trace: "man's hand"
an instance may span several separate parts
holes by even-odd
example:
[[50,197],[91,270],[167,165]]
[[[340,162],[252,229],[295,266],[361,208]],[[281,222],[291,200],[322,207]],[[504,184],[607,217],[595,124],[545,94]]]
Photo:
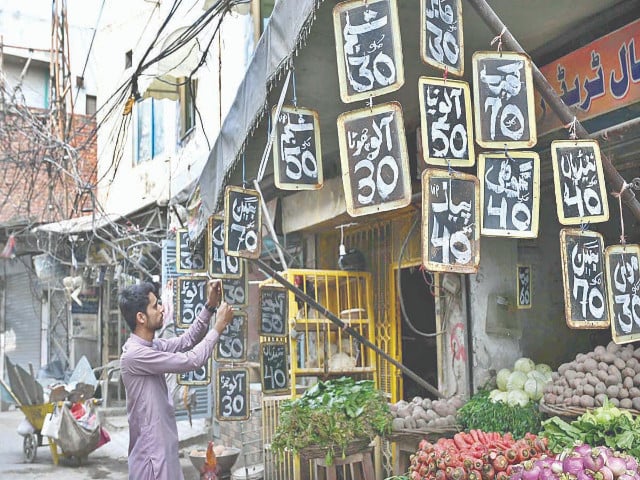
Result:
[[222,284],[221,280],[209,280],[207,287],[207,297],[206,306],[213,308],[217,308],[220,304],[222,297]]
[[222,302],[216,313],[216,323],[215,321],[214,329],[220,334],[222,333],[228,324],[232,322],[233,316],[233,310],[231,306],[225,302]]

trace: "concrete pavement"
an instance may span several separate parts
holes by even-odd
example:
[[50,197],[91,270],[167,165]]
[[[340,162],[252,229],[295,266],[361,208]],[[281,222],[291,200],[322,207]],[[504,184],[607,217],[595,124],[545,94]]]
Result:
[[[120,415],[106,417],[103,422],[111,437],[111,441],[91,453],[86,462],[78,466],[74,459],[61,458],[60,464],[55,467],[49,448],[45,446],[39,447],[35,461],[30,464],[24,463],[23,450],[23,438],[15,431],[25,415],[19,410],[0,412],[0,479],[5,480],[30,479],[83,480],[92,479],[127,480],[128,426],[126,416]],[[198,480],[199,476],[188,457],[188,453],[195,448],[205,448],[207,440],[211,438],[210,429],[205,419],[195,419],[191,427],[187,421],[178,421],[178,430],[180,441],[181,463],[186,480]]]

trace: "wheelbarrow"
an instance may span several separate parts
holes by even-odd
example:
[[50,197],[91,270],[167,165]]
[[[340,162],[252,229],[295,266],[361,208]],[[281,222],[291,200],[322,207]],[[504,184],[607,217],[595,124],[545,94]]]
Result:
[[[25,462],[31,463],[35,460],[38,447],[48,445],[50,449],[54,464],[58,465],[60,456],[74,458],[80,464],[85,461],[89,453],[106,441],[102,434],[102,430],[97,419],[92,427],[82,427],[76,420],[69,408],[69,402],[60,402],[31,405],[23,405],[16,396],[0,377],[0,382],[14,400],[32,427],[33,431],[24,434],[23,451]],[[55,434],[56,438],[43,434],[46,415],[55,413],[61,416]],[[90,409],[97,403],[92,399],[86,402]],[[46,436],[47,443],[42,442]]]

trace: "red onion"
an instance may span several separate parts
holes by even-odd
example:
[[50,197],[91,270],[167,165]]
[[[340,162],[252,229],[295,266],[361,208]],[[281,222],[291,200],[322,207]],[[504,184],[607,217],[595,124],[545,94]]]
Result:
[[627,455],[625,458],[625,462],[627,470],[630,470],[637,474],[638,471],[638,463],[635,457],[631,456],[632,455]]
[[563,462],[559,460],[553,460],[550,467],[554,474],[559,475],[557,474],[563,473]]
[[542,468],[539,478],[539,480],[558,480],[558,476],[554,474],[554,472],[549,468],[544,468],[543,470]]
[[564,473],[575,475],[579,475],[577,474],[584,469],[583,461],[582,457],[578,456],[567,456],[563,461],[563,469]]
[[577,480],[593,480],[593,476],[589,474],[588,474],[586,470],[580,470],[577,474]]
[[538,465],[534,465],[529,469],[526,468],[522,471],[521,476],[522,474],[522,480],[538,480],[541,470],[541,469]]
[[591,454],[592,450],[591,446],[585,443],[579,443],[573,448],[573,452],[577,453],[582,457],[586,456],[590,454]]
[[605,465],[609,467],[615,478],[617,478],[621,475],[626,472],[626,464],[624,459],[618,456],[614,455],[610,456],[606,459]]
[[633,472],[629,471],[625,471],[625,472],[621,474],[618,478],[618,480],[634,480],[634,477]]
[[583,460],[584,468],[594,471],[597,471],[604,465],[605,461],[604,452],[597,448],[593,448],[590,454],[584,455]]

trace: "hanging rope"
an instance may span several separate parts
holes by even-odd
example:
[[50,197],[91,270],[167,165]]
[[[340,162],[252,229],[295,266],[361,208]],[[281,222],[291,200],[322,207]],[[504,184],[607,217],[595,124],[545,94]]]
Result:
[[295,68],[292,68],[292,102],[294,107],[297,107],[297,100],[296,87],[296,83]]
[[502,38],[504,34],[505,34],[507,30],[506,26],[504,26],[500,34],[493,38],[490,44],[492,47],[497,41],[497,52],[501,54],[502,48],[502,43],[503,45]]
[[577,118],[578,117],[574,116],[572,121],[568,124],[567,124],[563,126],[569,130],[569,138],[573,140],[577,139],[576,126],[577,128]]
[[620,240],[620,245],[626,245],[626,240],[624,224],[624,220],[622,206],[622,195],[624,191],[632,186],[625,181],[622,186],[620,192],[612,192],[613,196],[618,199],[620,216],[621,231]]

